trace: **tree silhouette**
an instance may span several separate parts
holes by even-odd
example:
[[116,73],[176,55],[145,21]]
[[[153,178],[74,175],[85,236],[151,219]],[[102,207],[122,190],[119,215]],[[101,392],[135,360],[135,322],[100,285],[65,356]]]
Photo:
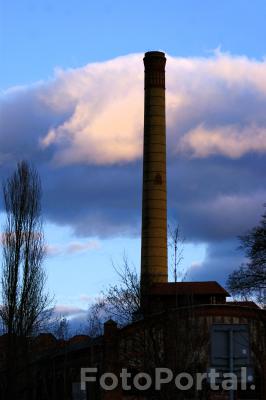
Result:
[[227,285],[233,294],[239,295],[243,297],[247,297],[255,294],[260,302],[265,294],[263,293],[266,289],[266,211],[262,216],[260,223],[246,234],[240,237],[241,245],[240,247],[244,252],[248,260],[247,263],[243,264],[228,277]]
[[6,213],[6,222],[2,238],[3,254],[2,277],[2,303],[1,316],[7,333],[26,337],[30,335],[39,327],[49,302],[49,298],[45,291],[46,276],[42,267],[42,263],[45,251],[44,238],[42,227],[41,212],[41,184],[37,171],[26,162],[18,163],[17,168],[11,177],[7,179],[3,186],[4,202]]

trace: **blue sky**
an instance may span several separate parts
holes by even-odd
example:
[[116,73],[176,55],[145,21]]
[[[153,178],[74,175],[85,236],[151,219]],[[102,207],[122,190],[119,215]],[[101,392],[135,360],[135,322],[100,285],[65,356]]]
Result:
[[[179,222],[186,238],[184,266],[195,268],[191,278],[224,280],[229,271],[241,261],[241,255],[236,250],[236,237],[257,222],[262,210],[260,206],[265,200],[265,186],[262,172],[265,165],[265,110],[266,98],[265,69],[266,5],[265,1],[134,1],[8,1],[0,0],[0,34],[1,38],[0,88],[4,116],[0,139],[2,147],[0,154],[1,178],[10,172],[19,158],[26,157],[35,163],[42,176],[44,191],[43,205],[46,222],[46,238],[51,252],[45,263],[49,277],[49,288],[55,295],[58,304],[86,308],[88,301],[116,278],[110,261],[120,264],[124,251],[138,269],[140,258],[140,229],[142,109],[142,54],[148,50],[160,49],[168,54],[167,70],[169,175],[169,218]],[[118,123],[117,118],[128,113],[128,117]],[[97,141],[103,135],[103,144]]]
[[101,61],[125,54],[140,52],[151,49],[161,49],[174,56],[206,56],[211,50],[220,46],[224,50],[236,54],[242,54],[260,59],[265,56],[264,38],[266,33],[265,22],[266,6],[265,1],[233,0],[214,1],[206,0],[200,2],[195,0],[172,1],[166,0],[163,4],[160,0],[146,1],[89,1],[81,0],[71,1],[29,0],[5,1],[1,0],[1,88],[50,78],[56,65],[64,68],[78,67],[93,61]]

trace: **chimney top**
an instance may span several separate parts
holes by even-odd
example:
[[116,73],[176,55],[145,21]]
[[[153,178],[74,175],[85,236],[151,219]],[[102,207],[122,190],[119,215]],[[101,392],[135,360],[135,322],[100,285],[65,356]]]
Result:
[[158,70],[164,71],[166,60],[165,53],[157,51],[148,51],[150,52],[146,52],[145,55],[144,59],[143,59],[146,70],[147,68],[153,70]]
[[150,51],[145,53],[145,56],[143,60],[144,61],[145,69],[145,89],[153,87],[157,87],[165,89],[165,68],[166,60],[165,53],[158,51]]
[[165,53],[164,52],[156,51],[149,51],[145,53],[145,57],[160,57],[164,58],[165,57]]

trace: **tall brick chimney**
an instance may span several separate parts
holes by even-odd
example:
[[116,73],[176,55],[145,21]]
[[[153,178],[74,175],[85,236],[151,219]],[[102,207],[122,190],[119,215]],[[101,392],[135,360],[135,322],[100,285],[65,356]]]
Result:
[[142,212],[142,234],[141,257],[141,286],[142,304],[152,284],[162,282],[168,282],[167,251],[167,203],[166,180],[166,133],[165,110],[165,69],[166,59],[164,53],[156,51],[146,52],[144,57],[145,75],[145,92],[144,115],[144,142],[143,175]]

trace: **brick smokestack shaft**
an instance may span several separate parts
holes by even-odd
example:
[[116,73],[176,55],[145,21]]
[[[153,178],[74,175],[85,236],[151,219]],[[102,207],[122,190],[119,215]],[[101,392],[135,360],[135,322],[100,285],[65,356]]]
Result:
[[153,283],[164,282],[168,282],[167,251],[167,202],[166,179],[166,132],[165,109],[165,69],[166,59],[164,53],[155,51],[145,53],[144,61],[145,71],[145,93],[144,116],[144,146],[143,169],[142,219],[142,235],[141,258],[141,285],[142,299],[149,290],[149,288]]

